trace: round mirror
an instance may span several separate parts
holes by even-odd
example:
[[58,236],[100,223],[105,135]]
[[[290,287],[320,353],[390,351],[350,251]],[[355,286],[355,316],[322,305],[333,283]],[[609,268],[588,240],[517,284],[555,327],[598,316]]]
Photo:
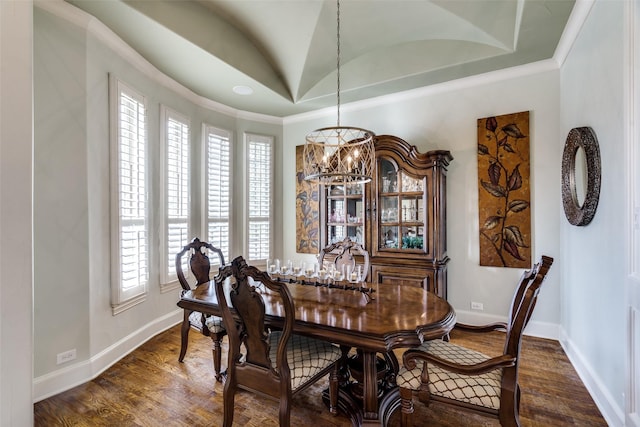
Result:
[[576,151],[575,162],[575,180],[577,203],[579,207],[583,206],[586,197],[587,179],[587,168],[585,152],[582,146],[578,146]]
[[562,197],[565,214],[569,222],[574,225],[581,226],[589,224],[593,218],[598,204],[600,190],[601,172],[600,153],[596,135],[590,127],[572,128],[567,137],[562,158]]

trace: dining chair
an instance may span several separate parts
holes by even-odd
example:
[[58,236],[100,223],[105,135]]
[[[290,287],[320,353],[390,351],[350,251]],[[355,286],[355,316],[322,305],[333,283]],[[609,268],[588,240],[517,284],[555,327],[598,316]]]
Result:
[[[237,327],[227,329],[229,344],[227,376],[223,392],[224,415],[223,426],[231,427],[234,415],[234,400],[236,391],[240,388],[279,400],[279,424],[283,427],[289,426],[292,397],[329,374],[329,391],[330,411],[337,415],[338,380],[337,363],[342,355],[340,349],[328,342],[292,333],[295,322],[295,306],[288,286],[296,286],[271,279],[268,274],[248,265],[242,257],[236,257],[229,266],[225,266],[215,278],[216,294],[221,310],[224,323],[230,325],[235,323]],[[270,330],[266,319],[268,305],[270,314],[275,312],[282,321],[276,330]],[[231,276],[228,292],[225,292],[225,284]]]
[[[224,266],[225,262],[222,251],[206,242],[202,242],[196,237],[175,256],[175,266],[178,279],[184,291],[190,290],[210,280],[211,265],[209,255],[216,255],[218,266]],[[223,378],[221,371],[221,343],[226,333],[221,317],[206,315],[200,312],[185,309],[181,332],[181,346],[179,358],[179,362],[183,362],[188,346],[188,335],[191,328],[198,330],[204,335],[210,337],[213,343],[212,352],[216,380],[221,382]],[[195,283],[192,288],[183,270],[184,255],[189,256],[188,267]]]
[[[350,266],[352,272],[357,266],[361,266],[362,272],[361,281],[368,281],[370,270],[369,252],[360,244],[347,237],[341,241],[335,242],[321,249],[319,255],[319,265],[327,271],[331,265],[338,271],[342,271],[343,267]],[[364,376],[363,372],[361,351],[352,352],[352,348],[342,345],[343,359],[347,362],[348,372],[341,366],[341,382],[347,381],[350,376],[356,381],[351,387],[354,394],[359,395],[363,394],[362,388]],[[399,368],[399,363],[393,350],[376,357],[376,365],[378,373],[377,379],[380,383],[380,388],[385,389],[392,388],[395,384],[395,375]]]
[[348,265],[353,273],[359,265],[363,273],[360,281],[366,281],[369,276],[369,270],[370,266],[369,257],[369,252],[359,243],[354,242],[348,236],[345,239],[331,244],[321,249],[319,255],[318,261],[321,268],[327,270],[329,266],[333,265],[336,270],[342,272]]
[[521,392],[518,382],[518,369],[521,353],[521,342],[522,334],[533,312],[541,286],[554,259],[543,255],[538,263],[530,270],[523,272],[513,297],[507,322],[502,322],[481,326],[458,324],[453,328],[479,334],[500,330],[506,331],[503,354],[495,357],[491,357],[444,340],[426,341],[417,348],[408,350],[403,354],[403,364],[395,380],[399,388],[401,412],[401,426],[407,427],[412,425],[414,408],[412,398],[415,391],[421,401],[427,404],[432,400],[494,416],[499,419],[501,426],[519,426],[519,411]]

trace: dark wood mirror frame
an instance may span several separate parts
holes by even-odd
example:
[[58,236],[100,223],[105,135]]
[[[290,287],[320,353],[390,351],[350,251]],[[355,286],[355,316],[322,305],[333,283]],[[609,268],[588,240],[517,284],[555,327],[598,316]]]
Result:
[[[601,164],[599,146],[595,133],[591,127],[581,127],[571,129],[566,139],[562,161],[562,197],[565,214],[570,223],[577,226],[584,226],[589,224],[595,215],[599,199],[601,180]],[[586,189],[582,205],[579,201],[576,188],[576,154],[579,148],[583,148],[586,167],[587,176]]]

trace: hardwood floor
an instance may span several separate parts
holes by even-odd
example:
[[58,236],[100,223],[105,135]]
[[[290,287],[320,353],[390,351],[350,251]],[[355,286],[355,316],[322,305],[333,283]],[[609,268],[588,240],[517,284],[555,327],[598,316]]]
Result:
[[[156,336],[121,360],[94,380],[34,404],[34,426],[75,426],[80,427],[119,426],[177,427],[182,426],[216,426],[222,424],[222,384],[216,382],[213,374],[210,339],[192,331],[188,351],[183,364],[178,362],[180,339],[178,325]],[[557,341],[524,337],[522,350],[524,355],[520,371],[520,382],[522,390],[521,421],[522,426],[605,426],[607,425]],[[295,397],[290,420],[292,426],[351,426],[344,416],[332,417],[320,399],[321,391],[327,387],[327,381],[316,385]],[[416,401],[415,425],[444,426],[499,426],[498,421],[492,418],[446,407],[435,402],[428,407]],[[240,392],[236,398],[234,426],[266,427],[278,425],[278,410],[276,402],[247,392]],[[496,332],[479,342],[468,340],[468,334],[452,333],[452,341],[491,355],[501,352],[504,335]],[[391,419],[391,426],[399,426],[398,410]],[[223,347],[223,366],[226,365],[226,338]]]

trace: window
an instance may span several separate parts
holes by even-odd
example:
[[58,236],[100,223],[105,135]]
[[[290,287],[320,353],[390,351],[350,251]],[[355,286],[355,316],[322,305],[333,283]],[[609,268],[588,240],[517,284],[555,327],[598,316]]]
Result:
[[[161,221],[161,287],[165,292],[178,286],[175,265],[175,256],[189,240],[190,198],[189,172],[190,168],[189,154],[190,146],[190,124],[188,119],[162,105],[161,110],[161,121],[163,125],[161,134],[162,146],[161,150],[163,163],[161,183],[162,192],[161,207],[163,214]],[[186,264],[187,257],[184,257],[183,271],[188,271]],[[172,286],[165,286],[173,282]]]
[[[243,222],[233,221],[233,186],[232,171],[234,166],[232,132],[202,123],[202,140],[193,141],[192,119],[161,104],[153,104],[159,107],[158,137],[148,131],[148,111],[154,109],[142,94],[110,75],[109,82],[110,119],[111,266],[112,310],[115,315],[145,301],[151,286],[152,292],[166,292],[179,287],[175,266],[175,256],[195,235],[221,249],[227,262],[234,256],[234,245],[240,245],[246,259],[252,262],[264,262],[272,254],[273,226],[273,163],[274,137],[246,133],[244,166],[247,171],[244,189],[235,187],[237,194],[246,194]],[[188,275],[189,270],[184,257],[183,271]],[[210,261],[215,264],[218,258],[214,257]],[[200,142],[203,148],[194,148]]]
[[247,256],[249,262],[264,261],[270,257],[272,223],[271,219],[272,203],[272,181],[273,161],[272,153],[273,137],[248,134],[246,136],[248,154],[247,155],[247,177],[248,189],[247,194],[248,216]]
[[110,83],[112,137],[111,146],[112,151],[111,160],[112,200],[112,231],[113,235],[112,256],[112,307],[115,314],[143,301],[146,295],[148,278],[148,232],[147,227],[148,211],[147,188],[147,132],[146,127],[147,115],[145,98],[111,76]]
[[208,242],[222,251],[226,262],[231,261],[229,252],[230,244],[231,183],[230,174],[231,167],[230,146],[230,133],[204,124],[203,134],[205,139],[204,147],[205,153],[205,180],[206,220],[205,229]]

